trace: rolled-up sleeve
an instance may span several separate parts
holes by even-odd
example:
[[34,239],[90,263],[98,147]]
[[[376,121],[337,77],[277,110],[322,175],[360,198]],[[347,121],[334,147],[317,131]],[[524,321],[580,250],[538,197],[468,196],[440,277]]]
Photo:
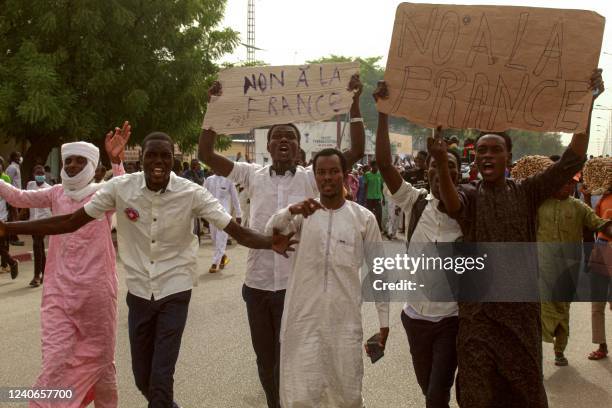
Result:
[[224,230],[230,222],[232,217],[227,213],[223,207],[213,195],[204,187],[199,186],[195,191],[194,207],[193,210],[194,216],[203,218],[205,219],[219,229]]
[[104,216],[106,212],[115,210],[116,206],[116,191],[117,179],[111,179],[111,180],[103,184],[93,197],[84,207],[85,212],[92,218],[100,219]]

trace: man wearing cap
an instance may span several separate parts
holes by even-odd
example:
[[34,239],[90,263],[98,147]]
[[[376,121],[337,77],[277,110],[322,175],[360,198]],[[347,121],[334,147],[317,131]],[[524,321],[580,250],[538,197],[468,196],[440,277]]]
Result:
[[[31,400],[30,407],[54,407],[85,406],[94,400],[96,408],[116,408],[118,404],[116,377],[114,360],[117,316],[117,294],[118,282],[115,267],[115,252],[111,236],[111,217],[113,212],[107,212],[102,219],[75,232],[50,237],[41,308],[42,369],[34,387],[42,389],[72,389],[74,397],[70,404],[49,400]],[[70,213],[83,207],[102,185],[92,183],[99,160],[99,150],[94,144],[84,142],[62,144],[61,153],[63,164],[62,183],[47,189],[25,191],[0,181],[0,196],[12,205],[21,208],[51,208],[53,215]],[[117,129],[107,135],[106,150],[113,163],[113,173],[118,176],[124,173],[120,157],[130,134],[130,125],[126,122],[121,130]]]

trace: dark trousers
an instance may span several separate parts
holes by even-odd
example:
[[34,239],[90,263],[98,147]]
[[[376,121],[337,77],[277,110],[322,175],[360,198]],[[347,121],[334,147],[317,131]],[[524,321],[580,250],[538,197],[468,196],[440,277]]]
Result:
[[366,202],[366,208],[372,212],[375,216],[379,227],[379,229],[381,229],[382,223],[382,209],[381,200],[379,199],[367,199]]
[[13,265],[17,262],[10,256],[9,251],[9,243],[7,238],[0,238],[0,256],[1,266],[4,267],[11,265]]
[[149,408],[165,408],[178,407],[173,401],[173,389],[175,366],[178,358],[182,335],[186,322],[191,294],[190,290],[171,295],[159,300],[146,300],[133,295],[128,292],[127,298],[129,335],[134,379],[137,387],[147,399]]
[[279,390],[280,346],[279,340],[281,321],[284,304],[285,290],[279,291],[266,291],[253,288],[243,285],[242,294],[246,305],[253,347],[255,351],[260,381],[264,390],[269,408],[280,408]]
[[[10,205],[7,204],[7,208],[9,221],[13,222],[20,221],[19,216],[19,209]],[[19,237],[16,235],[9,235],[8,237],[8,241],[10,242],[14,242],[19,241]]]
[[454,380],[457,363],[456,340],[458,328],[458,317],[448,317],[436,323],[422,320],[412,319],[402,311],[401,319],[407,335],[414,368],[419,386],[426,398],[426,408],[449,408],[450,395]]
[[44,274],[44,270],[46,262],[45,245],[44,240],[45,236],[34,235],[32,236],[33,244],[34,272],[35,276],[39,276]]

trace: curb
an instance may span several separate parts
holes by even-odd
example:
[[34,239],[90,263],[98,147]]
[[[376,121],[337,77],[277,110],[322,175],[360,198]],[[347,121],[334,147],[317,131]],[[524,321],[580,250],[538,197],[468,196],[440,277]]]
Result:
[[33,253],[32,251],[28,251],[28,252],[16,254],[11,254],[11,257],[16,260],[20,262],[25,262],[32,261],[33,259]]

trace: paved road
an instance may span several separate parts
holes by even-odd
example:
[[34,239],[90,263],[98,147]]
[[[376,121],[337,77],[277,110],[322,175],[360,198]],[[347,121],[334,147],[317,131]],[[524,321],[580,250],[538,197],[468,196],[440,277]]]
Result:
[[[240,292],[245,270],[246,248],[232,246],[228,252],[231,262],[223,273],[212,275],[207,273],[212,251],[208,241],[200,248],[201,270],[199,285],[194,290],[175,379],[176,400],[185,407],[264,407],[265,401],[258,381],[254,354],[251,346],[244,305]],[[18,280],[12,281],[7,274],[0,274],[0,386],[26,386],[34,383],[40,366],[39,311],[41,288],[32,289],[26,286],[32,275],[32,262],[24,262]],[[590,339],[590,303],[579,303],[572,306],[572,334],[568,349],[569,367],[556,368],[552,361],[552,346],[545,343],[545,382],[551,407],[612,407],[612,359],[595,362],[586,360],[586,354],[593,349]],[[364,395],[368,408],[387,407],[424,407],[424,401],[413,373],[405,335],[399,319],[401,304],[392,304],[391,333],[386,356],[374,366],[365,360]],[[126,292],[123,269],[120,265],[120,302],[116,361],[118,374],[120,407],[145,407],[145,401],[135,387],[132,380],[127,332],[127,308],[124,301]],[[364,309],[365,335],[374,334],[377,323],[375,309],[372,304],[365,304]],[[612,338],[612,312],[607,312],[608,335]],[[0,407],[14,407],[18,404],[0,403]]]

